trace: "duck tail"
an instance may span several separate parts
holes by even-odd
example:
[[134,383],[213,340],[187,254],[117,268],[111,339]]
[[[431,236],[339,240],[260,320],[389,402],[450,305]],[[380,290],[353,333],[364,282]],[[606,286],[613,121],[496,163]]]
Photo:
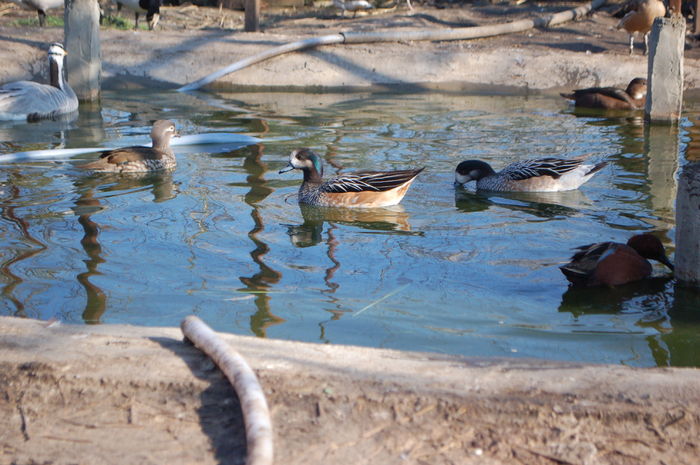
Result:
[[603,161],[603,162],[598,163],[591,168],[586,174],[587,175],[591,175],[599,171],[606,166],[607,166],[608,162],[607,161]]
[[575,95],[572,93],[560,93],[561,96],[566,99],[571,100],[575,100]]

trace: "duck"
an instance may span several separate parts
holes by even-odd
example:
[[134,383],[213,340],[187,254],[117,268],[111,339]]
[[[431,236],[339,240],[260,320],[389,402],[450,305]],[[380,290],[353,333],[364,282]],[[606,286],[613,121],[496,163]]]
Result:
[[26,9],[37,11],[39,23],[40,27],[44,27],[46,23],[46,11],[52,9],[64,7],[64,0],[10,0],[14,3]]
[[488,163],[478,160],[467,160],[460,163],[457,167],[455,173],[455,187],[459,187],[471,181],[476,181],[476,188],[480,190],[503,192],[553,192],[574,190],[590,179],[593,175],[607,165],[607,162],[601,162],[594,165],[584,163],[586,157],[569,159],[553,158],[546,158],[532,159],[514,162],[497,173]]
[[135,17],[135,24],[134,29],[138,29],[139,14],[146,13],[146,17],[148,24],[149,30],[154,30],[159,20],[160,12],[161,0],[116,0],[118,12],[121,12],[122,7],[126,7],[134,11]]
[[280,174],[296,169],[302,170],[304,177],[303,182],[298,191],[298,202],[301,204],[330,207],[370,208],[391,206],[400,203],[415,178],[425,168],[391,171],[364,171],[340,175],[327,180],[323,179],[323,168],[321,158],[309,148],[302,148],[291,151],[288,166],[279,171]]
[[570,262],[560,267],[560,269],[572,286],[579,287],[607,286],[612,287],[644,279],[650,276],[652,272],[652,266],[648,259],[655,260],[663,264],[673,271],[675,267],[667,257],[662,243],[657,237],[649,233],[634,235],[625,244],[614,242],[601,242],[578,247]]
[[176,157],[170,145],[171,138],[179,136],[174,123],[169,120],[159,120],[154,123],[151,131],[152,147],[140,146],[134,146],[114,149],[101,152],[100,158],[95,161],[81,165],[80,168],[98,172],[121,173],[142,173],[173,169],[176,165]]
[[44,84],[32,81],[20,81],[8,83],[0,86],[0,120],[11,120],[35,122],[44,119],[56,119],[61,116],[77,111],[79,103],[76,95],[65,78],[64,67],[64,61],[67,53],[61,43],[52,43],[48,50],[49,72],[49,84]]
[[623,6],[627,11],[618,24],[616,29],[623,29],[627,31],[629,35],[629,42],[630,56],[634,51],[634,34],[638,32],[643,35],[645,48],[644,55],[648,55],[648,36],[656,17],[664,17],[666,13],[666,8],[661,0],[633,0]]
[[632,79],[625,90],[613,87],[594,87],[574,90],[572,93],[561,93],[560,95],[565,98],[574,101],[576,107],[627,110],[636,110],[643,109],[646,103],[647,85],[647,79],[639,77]]

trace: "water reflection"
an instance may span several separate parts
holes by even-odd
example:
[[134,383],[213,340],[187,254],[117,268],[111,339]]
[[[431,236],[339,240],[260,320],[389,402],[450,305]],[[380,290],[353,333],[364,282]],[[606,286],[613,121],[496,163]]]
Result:
[[97,173],[79,178],[74,182],[75,190],[79,196],[75,203],[73,210],[78,217],[78,222],[83,230],[84,234],[80,241],[82,247],[88,258],[85,262],[86,270],[75,277],[86,292],[86,303],[82,315],[84,323],[93,324],[99,323],[107,308],[107,295],[103,290],[89,280],[94,276],[99,276],[98,266],[106,261],[102,256],[102,247],[99,242],[100,225],[92,220],[91,216],[105,210],[96,192],[102,197],[107,197],[114,194],[118,195],[150,189],[155,203],[162,202],[175,198],[178,192],[172,176],[172,172],[160,173],[127,173],[123,174],[103,173]]
[[248,233],[249,238],[255,246],[250,255],[254,263],[259,267],[259,271],[252,276],[239,276],[240,281],[246,286],[242,291],[252,293],[256,296],[254,300],[257,310],[250,318],[251,332],[260,337],[265,337],[267,328],[273,325],[282,323],[286,320],[272,313],[270,304],[271,298],[268,292],[272,285],[277,284],[283,275],[265,263],[264,257],[270,250],[269,246],[257,236],[266,229],[258,205],[274,191],[268,186],[264,175],[268,170],[268,165],[261,160],[264,152],[262,143],[242,149],[249,154],[244,157],[243,169],[248,173],[246,180],[251,189],[244,195],[245,203],[251,207],[251,215],[254,226]]
[[12,255],[0,263],[0,272],[8,283],[2,289],[2,295],[14,305],[15,309],[13,313],[14,316],[28,316],[25,311],[25,304],[23,300],[15,295],[17,287],[24,282],[22,278],[15,274],[12,269],[13,265],[29,259],[47,249],[47,245],[34,237],[30,232],[29,222],[17,213],[17,203],[22,198],[21,190],[15,182],[16,177],[22,177],[16,170],[9,170],[6,184],[3,188],[3,200],[0,204],[0,218],[16,227],[19,232],[20,247],[6,248]]
[[612,288],[602,286],[592,287],[569,287],[562,296],[558,311],[571,313],[576,318],[586,315],[595,314],[611,314],[623,312],[641,313],[643,319],[647,320],[651,319],[656,320],[664,314],[669,305],[669,297],[666,289],[673,278],[670,276],[652,278]]
[[563,192],[545,192],[541,193],[529,192],[514,192],[510,193],[498,192],[473,192],[458,186],[455,190],[455,207],[461,212],[474,212],[487,210],[493,206],[526,213],[541,218],[548,219],[580,215],[581,210],[591,208],[593,204],[582,191],[578,190]]

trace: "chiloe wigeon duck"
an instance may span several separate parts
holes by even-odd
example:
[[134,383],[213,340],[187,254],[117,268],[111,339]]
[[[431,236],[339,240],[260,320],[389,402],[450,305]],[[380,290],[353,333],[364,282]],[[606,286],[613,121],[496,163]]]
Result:
[[554,192],[572,190],[576,189],[588,180],[598,171],[608,164],[605,162],[601,162],[594,165],[584,163],[585,157],[571,159],[549,158],[534,159],[515,162],[507,166],[499,172],[495,172],[488,163],[478,160],[469,160],[461,162],[456,168],[455,177],[455,186],[463,185],[471,181],[476,181],[476,187],[481,190],[505,192]]
[[298,201],[302,204],[330,207],[351,207],[368,208],[392,206],[398,204],[405,195],[409,187],[416,177],[424,168],[409,170],[385,171],[364,171],[340,175],[327,180],[322,179],[323,169],[321,158],[309,148],[301,148],[291,152],[288,166],[279,171],[280,174],[295,169],[303,170],[304,179],[298,193]]
[[617,29],[625,29],[629,35],[629,41],[630,55],[633,54],[634,46],[634,34],[638,32],[643,35],[645,48],[644,55],[648,55],[648,35],[652,27],[655,18],[665,16],[666,12],[666,8],[661,0],[633,0],[623,7],[629,9],[617,25]]
[[159,120],[154,123],[151,131],[152,147],[136,146],[118,148],[102,152],[98,160],[79,166],[83,169],[101,172],[124,173],[139,173],[171,169],[176,166],[176,157],[170,146],[170,138],[179,136],[173,122],[168,120]]
[[569,263],[560,267],[562,272],[573,286],[589,287],[594,286],[617,286],[649,277],[652,272],[652,266],[647,259],[659,261],[673,271],[674,267],[667,257],[662,243],[656,236],[647,233],[633,236],[624,244],[613,242],[602,242],[579,247]]
[[647,80],[644,78],[635,78],[630,82],[625,90],[613,87],[594,87],[574,90],[572,93],[561,93],[560,95],[565,98],[574,101],[576,107],[628,110],[634,110],[643,109],[646,103],[647,85]]
[[13,82],[0,86],[0,120],[35,121],[46,119],[54,119],[77,112],[79,104],[76,94],[65,79],[64,66],[65,57],[67,53],[61,43],[55,43],[50,46],[48,51],[49,69],[49,84],[43,84],[31,81],[21,81]]

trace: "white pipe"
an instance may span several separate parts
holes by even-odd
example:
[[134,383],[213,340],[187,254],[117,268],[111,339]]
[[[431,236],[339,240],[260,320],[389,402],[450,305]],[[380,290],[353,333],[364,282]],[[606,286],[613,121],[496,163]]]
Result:
[[213,360],[233,385],[240,402],[246,430],[247,452],[246,465],[271,465],[273,461],[273,438],[272,427],[268,408],[264,393],[253,371],[240,354],[223,341],[212,329],[196,316],[191,315],[182,320],[181,327],[184,336]]
[[251,57],[236,62],[229,66],[204,77],[194,82],[178,88],[177,91],[182,92],[195,90],[204,86],[223,76],[276,56],[290,52],[318,46],[340,43],[344,42],[344,37],[340,34],[334,34],[313,38],[307,39],[290,43],[270,49]]
[[[50,149],[19,152],[0,155],[0,163],[9,163],[21,161],[25,161],[56,160],[71,157],[77,155],[104,151],[113,148],[107,147],[76,148],[68,149]],[[204,133],[187,135],[171,139],[171,146],[188,146],[214,144],[239,143],[244,145],[251,145],[260,142],[260,138],[234,133]],[[150,147],[152,143],[142,144]],[[118,141],[114,141],[115,146]]]
[[270,49],[248,58],[235,62],[227,67],[206,76],[194,82],[178,88],[177,91],[184,92],[198,89],[226,75],[273,57],[286,53],[324,45],[337,44],[364,43],[406,41],[436,41],[463,40],[486,37],[524,31],[536,27],[547,27],[557,25],[570,20],[582,17],[592,10],[597,9],[604,5],[607,0],[595,0],[590,3],[568,10],[543,17],[522,20],[506,23],[484,26],[418,31],[353,32],[345,32],[297,41]]

